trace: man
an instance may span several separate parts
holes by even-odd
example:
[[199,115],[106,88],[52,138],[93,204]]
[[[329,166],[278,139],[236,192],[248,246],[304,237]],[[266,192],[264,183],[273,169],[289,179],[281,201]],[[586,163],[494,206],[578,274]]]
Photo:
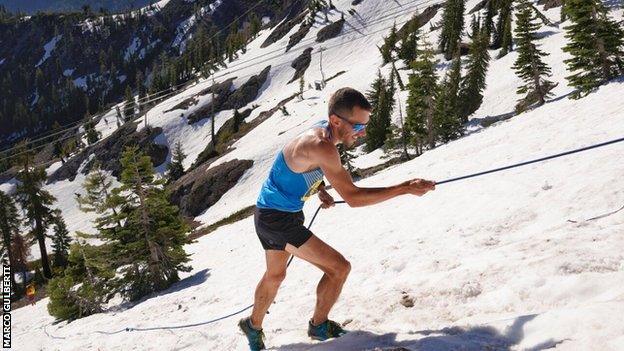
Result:
[[239,326],[247,337],[251,350],[264,350],[263,319],[275,297],[281,283],[285,277],[287,261],[291,254],[316,266],[324,272],[317,288],[317,300],[313,315],[308,324],[308,334],[312,339],[323,340],[341,336],[346,332],[335,322],[328,319],[328,315],[339,295],[351,268],[350,263],[337,251],[317,237],[304,226],[303,205],[305,200],[318,191],[323,208],[334,206],[334,199],[326,192],[322,181],[324,175],[336,191],[350,207],[368,206],[405,194],[420,196],[435,188],[435,182],[419,179],[410,180],[394,186],[378,188],[361,188],[355,185],[349,173],[343,168],[336,146],[341,143],[349,148],[353,146],[358,138],[364,136],[372,107],[363,94],[352,88],[341,88],[330,97],[327,120],[315,125],[289,142],[278,155],[273,165],[268,178],[264,183],[257,201],[254,217],[256,232],[265,251],[267,269],[255,290],[255,300],[251,316],[240,321]]

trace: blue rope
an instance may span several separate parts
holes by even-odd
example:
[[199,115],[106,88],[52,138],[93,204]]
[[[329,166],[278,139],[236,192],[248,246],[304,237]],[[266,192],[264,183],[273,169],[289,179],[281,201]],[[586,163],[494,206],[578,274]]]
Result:
[[[438,185],[449,183],[471,178],[502,171],[548,160],[565,156],[589,150],[624,141],[624,137],[617,139],[556,154],[528,161],[518,163],[507,166],[476,173],[448,179],[435,183]],[[239,314],[253,307],[253,304],[252,304],[236,312],[218,318],[203,322],[174,326],[167,326],[143,328],[128,327],[112,332],[95,331],[98,333],[110,335],[126,331],[140,331],[163,330],[178,329],[203,325],[210,324]],[[307,228],[310,229],[322,206],[319,206],[315,212]],[[292,254],[287,264],[287,268],[289,266],[294,258]],[[335,201],[334,204],[343,204],[347,202],[340,200],[342,201]]]

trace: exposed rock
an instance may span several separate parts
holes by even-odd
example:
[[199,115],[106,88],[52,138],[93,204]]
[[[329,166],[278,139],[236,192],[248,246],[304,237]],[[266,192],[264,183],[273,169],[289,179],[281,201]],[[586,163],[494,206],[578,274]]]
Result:
[[257,96],[262,86],[268,78],[271,66],[269,65],[262,70],[260,74],[250,77],[248,81],[232,93],[222,107],[221,110],[238,109],[243,107],[253,101]]
[[422,13],[415,15],[398,30],[398,37],[402,37],[405,30],[406,31],[415,28],[421,28],[427,23],[436,15],[438,10],[443,7],[443,4],[436,4],[426,8]]
[[306,21],[306,22],[302,23],[297,32],[296,32],[289,37],[289,41],[287,45],[286,50],[287,51],[298,43],[307,35],[309,31],[312,27],[312,23]]
[[342,30],[344,26],[345,20],[341,19],[328,25],[323,28],[317,33],[317,37],[316,42],[323,42],[339,35]]
[[479,11],[484,8],[489,0],[482,0],[470,10],[466,13],[469,14],[471,14],[475,12]]
[[545,11],[549,10],[549,9],[562,6],[563,2],[563,0],[540,0],[536,3],[539,5],[543,5]]
[[404,294],[400,302],[404,307],[409,308],[413,307],[414,305],[413,297],[412,299],[408,294]]
[[[234,78],[230,78],[222,82],[209,87],[199,92],[200,97],[214,92],[215,96],[215,100],[210,102],[191,114],[187,117],[188,123],[192,124],[202,119],[209,117],[212,112],[213,104],[215,113],[224,109],[222,106],[227,100],[231,93],[231,90]],[[189,99],[194,99],[194,97]],[[172,110],[176,108],[175,106]]]
[[[239,127],[238,131],[225,138],[223,133],[228,129],[221,127],[214,138],[222,143],[217,145],[217,150],[213,149],[210,142],[206,147],[198,156],[191,169],[194,169],[205,163],[209,165],[217,159],[217,158],[226,154],[232,150],[231,145],[270,117],[288,102],[295,98],[298,94],[293,94],[280,102],[270,110],[261,112],[259,115],[250,122],[242,122]],[[249,116],[251,109],[242,112],[243,119]],[[232,118],[223,125],[225,127],[232,122]]]
[[288,82],[289,84],[302,77],[309,66],[311,62],[311,54],[313,49],[311,47],[304,50],[303,53],[294,60],[291,65],[295,70],[295,73],[292,79]]
[[87,147],[78,154],[68,160],[48,178],[48,183],[54,182],[67,179],[73,181],[77,174],[79,167],[94,153],[93,159],[87,163],[82,171],[83,174],[88,174],[96,159],[100,162],[103,169],[111,172],[116,177],[120,176],[121,170],[120,158],[125,147],[135,145],[142,151],[151,158],[153,165],[156,167],[160,165],[165,161],[168,154],[168,148],[163,145],[158,145],[153,142],[154,138],[162,133],[162,128],[145,128],[139,132],[136,132],[137,126],[137,122],[130,122],[123,125],[110,136],[96,144]]
[[[248,81],[234,91],[230,91],[233,79],[229,79],[215,86],[215,101],[212,101],[198,109],[187,117],[190,125],[210,116],[213,110],[213,103],[215,113],[225,110],[240,108],[255,100],[262,86],[267,79],[271,66],[266,67],[257,75],[250,77]],[[212,87],[200,91],[200,95],[204,95],[212,92]]]
[[300,8],[296,8],[294,4],[285,20],[275,28],[267,38],[259,47],[264,48],[276,42],[285,36],[296,25],[302,22],[309,11],[306,10],[300,13],[299,13],[303,8],[304,2],[296,2],[300,4]]
[[351,4],[353,6],[355,6],[363,2],[363,0],[353,0]]
[[172,186],[171,201],[179,207],[182,214],[189,217],[194,217],[199,215],[211,206],[215,204],[222,196],[236,184],[240,178],[253,164],[253,160],[242,160],[234,159],[208,170],[209,164],[205,164],[180,178]]

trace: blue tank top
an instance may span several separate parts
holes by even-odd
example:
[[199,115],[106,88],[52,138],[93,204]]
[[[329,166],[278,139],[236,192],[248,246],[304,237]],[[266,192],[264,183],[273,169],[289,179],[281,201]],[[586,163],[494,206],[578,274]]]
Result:
[[[256,205],[259,208],[263,208],[274,209],[287,212],[297,212],[302,210],[305,201],[317,192],[320,185],[323,180],[324,175],[321,169],[317,168],[307,172],[299,173],[292,171],[285,160],[282,149],[278,154],[273,164],[268,177],[263,184]],[[320,127],[327,127],[327,121],[321,121],[315,124],[311,128]]]

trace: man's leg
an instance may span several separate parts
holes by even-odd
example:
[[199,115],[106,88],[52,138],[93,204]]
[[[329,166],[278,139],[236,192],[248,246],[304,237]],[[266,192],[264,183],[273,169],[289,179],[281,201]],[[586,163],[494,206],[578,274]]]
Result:
[[267,270],[258,284],[256,289],[253,309],[251,317],[251,322],[254,328],[261,329],[263,320],[266,313],[277,293],[278,289],[286,274],[286,267],[287,261],[290,256],[289,252],[277,250],[265,250]]
[[329,312],[339,297],[343,285],[346,280],[351,268],[350,263],[337,251],[314,235],[312,235],[304,244],[297,248],[289,244],[286,245],[286,250],[297,257],[309,262],[320,268],[324,273],[317,287],[317,300],[313,317],[312,322],[315,325],[325,322],[328,318]]

